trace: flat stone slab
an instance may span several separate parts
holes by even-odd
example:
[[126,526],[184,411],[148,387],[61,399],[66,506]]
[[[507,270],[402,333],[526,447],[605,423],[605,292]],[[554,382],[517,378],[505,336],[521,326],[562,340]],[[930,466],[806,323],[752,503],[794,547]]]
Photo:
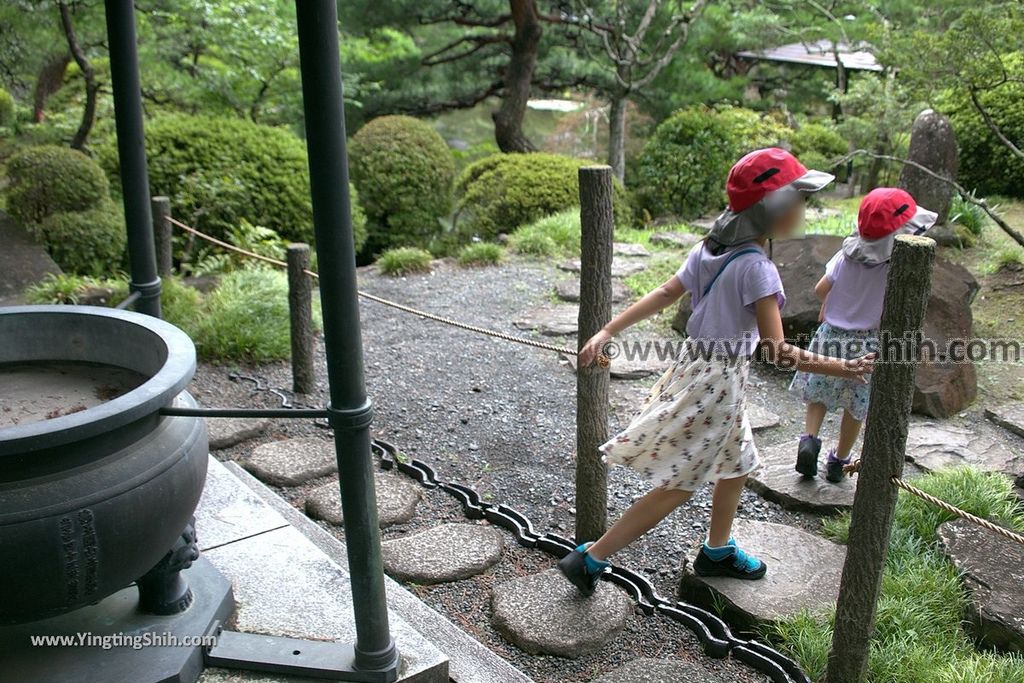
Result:
[[638,658],[619,668],[592,681],[592,683],[731,683],[731,681],[718,673],[691,662],[667,659]]
[[927,473],[941,468],[965,465],[972,465],[986,471],[999,472],[1015,478],[1024,473],[1024,455],[1016,454],[1004,444],[955,425],[930,422],[911,424],[909,430],[905,457]]
[[962,580],[969,594],[968,617],[974,634],[984,645],[1006,651],[1024,653],[1024,548],[992,532],[958,519],[944,523],[938,530],[938,536],[946,555],[962,575]]
[[[575,279],[570,279],[557,282],[555,286],[555,293],[558,299],[567,302],[578,303],[580,296],[580,281]],[[620,303],[626,300],[630,297],[630,291],[621,281],[613,280],[612,285],[612,303]]]
[[[420,493],[416,486],[399,475],[376,472],[374,476],[379,522],[381,528],[407,522],[414,516]],[[333,481],[313,490],[305,500],[305,511],[310,517],[340,526],[344,522],[338,482]]]
[[748,402],[747,407],[747,418],[753,431],[758,431],[773,428],[780,424],[781,420],[779,415],[758,404]]
[[[642,260],[636,259],[621,258],[617,259],[613,259],[611,269],[611,276],[614,278],[623,278],[647,270],[648,264]],[[581,264],[580,259],[571,259],[558,264],[558,268],[562,270],[575,273],[579,273],[581,269]]]
[[[662,375],[673,362],[668,359],[659,359],[653,351],[647,358],[628,359],[620,355],[611,361],[609,369],[611,379],[632,380],[640,379],[654,375]],[[577,356],[562,355],[574,372],[577,368]]]
[[640,257],[649,257],[651,254],[649,250],[641,244],[618,242],[613,242],[613,256]]
[[826,457],[825,447],[819,459],[819,477],[808,478],[795,471],[796,451],[796,440],[759,449],[763,465],[748,477],[747,486],[767,500],[774,502],[788,509],[827,513],[848,509],[852,507],[856,486],[857,477],[846,477],[838,484],[829,483],[824,477]]
[[986,417],[996,424],[1020,436],[1024,437],[1024,403],[1017,402],[1000,405],[990,408],[986,408],[984,412]]
[[258,420],[239,418],[211,418],[206,420],[209,439],[209,449],[214,450],[220,450],[228,448],[263,435],[269,427],[270,422],[265,420]]
[[767,563],[767,573],[763,579],[751,581],[721,577],[699,577],[692,570],[693,556],[686,558],[679,590],[681,597],[711,609],[724,604],[728,620],[734,620],[743,626],[772,622],[791,616],[804,609],[818,611],[834,606],[837,599],[846,548],[801,529],[780,524],[741,519],[736,519],[733,534],[740,546]]
[[568,336],[575,335],[578,330],[578,307],[565,305],[566,306],[541,306],[530,311],[513,323],[515,327],[521,330],[536,331],[545,336]]
[[499,561],[504,550],[504,538],[501,532],[490,526],[464,523],[449,523],[403,538],[387,541],[382,544],[383,563],[386,572],[397,580],[422,584],[434,584],[461,580],[483,573]]
[[333,444],[326,440],[314,438],[303,438],[271,442],[257,446],[248,457],[241,461],[243,467],[265,483],[278,486],[296,486],[313,479],[331,474],[337,471],[337,464]]
[[622,631],[634,610],[632,602],[623,592],[605,582],[601,582],[593,596],[584,599],[556,568],[532,575],[513,579],[494,587],[492,598],[492,624],[501,635],[528,654],[544,654],[575,658],[597,652]]
[[690,249],[702,239],[701,237],[692,233],[680,232],[670,232],[664,231],[652,234],[649,239],[651,243],[667,247],[683,249]]
[[287,522],[264,502],[255,492],[240,483],[236,475],[228,470],[227,465],[209,455],[206,481],[195,514],[197,539],[201,552],[287,526]]

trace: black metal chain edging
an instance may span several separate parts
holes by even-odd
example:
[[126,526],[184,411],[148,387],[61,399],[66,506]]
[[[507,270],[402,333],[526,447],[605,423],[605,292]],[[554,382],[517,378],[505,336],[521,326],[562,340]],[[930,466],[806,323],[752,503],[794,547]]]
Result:
[[[812,683],[808,676],[793,659],[759,641],[742,639],[734,635],[726,623],[711,612],[682,601],[672,601],[660,596],[647,578],[627,568],[613,565],[602,578],[624,589],[645,615],[661,614],[681,624],[694,633],[708,656],[720,659],[731,655],[739,661],[768,676],[773,683]],[[526,516],[509,506],[487,502],[471,487],[438,478],[432,467],[416,459],[404,460],[390,443],[375,438],[372,444],[373,451],[380,459],[384,470],[396,469],[428,489],[439,489],[455,498],[461,505],[465,516],[470,519],[483,519],[512,533],[520,546],[540,550],[560,559],[573,550],[576,545],[569,539],[554,533],[539,534]]]

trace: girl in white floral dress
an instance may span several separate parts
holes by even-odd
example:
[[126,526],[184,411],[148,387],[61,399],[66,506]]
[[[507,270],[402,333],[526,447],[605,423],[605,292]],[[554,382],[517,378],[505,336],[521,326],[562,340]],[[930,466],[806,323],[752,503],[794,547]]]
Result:
[[701,575],[756,579],[765,575],[766,564],[741,550],[731,537],[731,528],[747,475],[760,464],[746,415],[746,389],[750,360],[762,339],[765,356],[780,366],[863,381],[872,368],[872,357],[844,360],[816,355],[784,343],[780,310],[786,299],[777,269],[762,248],[768,238],[792,234],[802,221],[805,197],[832,182],[832,175],[808,170],[786,151],[773,148],[755,151],[739,160],[730,172],[727,184],[729,208],[719,216],[706,239],[694,247],[679,273],[621,313],[585,344],[579,355],[580,366],[592,363],[612,337],[677,301],[687,291],[691,292],[693,311],[687,325],[689,342],[679,358],[655,385],[648,400],[627,428],[601,447],[607,461],[632,467],[656,487],[634,503],[598,541],[581,545],[558,563],[563,573],[585,596],[592,593],[608,564],[606,558],[636,540],[691,497],[693,491],[704,483],[715,482],[708,536],[698,554],[694,569]]

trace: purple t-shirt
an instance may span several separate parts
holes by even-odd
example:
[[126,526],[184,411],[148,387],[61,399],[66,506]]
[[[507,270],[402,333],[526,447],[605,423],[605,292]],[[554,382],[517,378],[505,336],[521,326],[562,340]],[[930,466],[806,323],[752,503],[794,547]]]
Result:
[[[676,277],[691,294],[693,311],[685,328],[690,339],[704,342],[706,350],[731,356],[747,356],[752,354],[760,338],[756,319],[755,302],[767,296],[775,295],[781,310],[785,302],[783,285],[776,266],[756,243],[746,243],[730,249],[718,255],[713,255],[701,242],[692,249]],[[722,270],[731,253],[754,248],[754,253],[744,254],[735,258]],[[702,295],[718,271],[722,271],[707,296]],[[707,347],[709,341],[714,347]]]
[[889,263],[868,264],[848,259],[840,249],[825,266],[825,276],[833,284],[825,301],[824,312],[824,320],[830,325],[847,330],[876,330],[879,326],[883,307]]

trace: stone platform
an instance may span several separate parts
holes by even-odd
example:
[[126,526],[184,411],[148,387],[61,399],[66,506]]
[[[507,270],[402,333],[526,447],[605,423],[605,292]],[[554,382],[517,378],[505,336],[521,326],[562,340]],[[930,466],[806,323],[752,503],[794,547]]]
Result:
[[747,485],[761,496],[786,508],[827,514],[852,508],[856,485],[857,477],[845,477],[841,482],[834,484],[825,480],[825,453],[819,459],[819,473],[817,477],[806,477],[795,471],[796,448],[794,440],[759,449],[763,464],[749,477]]

